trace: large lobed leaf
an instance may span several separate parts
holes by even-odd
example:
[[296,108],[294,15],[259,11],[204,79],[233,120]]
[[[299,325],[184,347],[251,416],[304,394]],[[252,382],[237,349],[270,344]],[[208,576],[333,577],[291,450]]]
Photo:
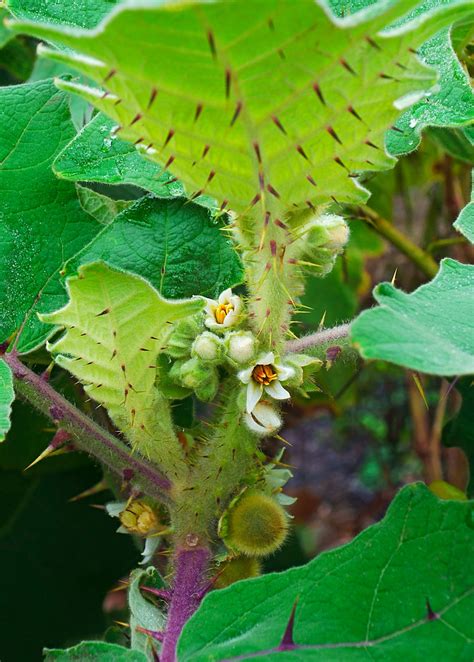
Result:
[[351,337],[361,355],[368,359],[381,359],[426,373],[446,376],[474,374],[473,315],[474,308],[472,295],[474,284],[474,266],[461,264],[451,259],[443,259],[439,273],[434,279],[411,294],[404,293],[388,283],[382,283],[375,288],[374,295],[380,306],[361,313],[351,326]]
[[74,273],[79,265],[102,259],[110,265],[144,277],[164,296],[173,299],[201,295],[213,298],[225,289],[240,282],[243,276],[241,262],[229,239],[224,236],[222,223],[214,219],[210,211],[202,206],[191,203],[184,198],[161,200],[149,197],[140,200],[119,215],[95,237],[93,241],[66,264],[63,273],[67,275]]
[[173,440],[169,438],[170,423],[160,395],[155,386],[156,374],[156,359],[171,331],[173,322],[202,310],[203,301],[198,299],[170,301],[162,298],[154,288],[141,278],[111,269],[101,262],[79,267],[79,275],[67,281],[70,300],[65,307],[51,314],[41,316],[44,322],[64,327],[64,336],[47,346],[56,356],[56,362],[83,382],[87,393],[106,408],[115,424],[123,431],[133,445],[138,445],[142,453],[161,461],[169,461],[168,453],[173,453]]
[[[383,521],[367,529],[349,544],[321,555],[305,566],[253,580],[240,582],[226,589],[212,592],[185,627],[178,646],[178,662],[202,662],[216,660],[264,659],[269,661],[304,660],[331,662],[356,661],[398,662],[402,659],[418,662],[425,660],[452,660],[470,662],[474,655],[474,566],[466,561],[474,546],[473,503],[437,500],[422,484],[404,488],[392,503]],[[296,608],[292,631],[283,639],[293,608]]]
[[119,7],[93,31],[16,22],[13,28],[73,49],[78,52],[48,52],[51,56],[68,63],[103,86],[99,91],[62,80],[58,85],[83,95],[117,122],[121,137],[147,146],[149,155],[184,182],[190,192],[209,194],[237,211],[247,210],[259,197],[263,208],[274,207],[278,210],[327,202],[332,197],[344,203],[365,200],[366,194],[351,177],[356,171],[385,169],[394,162],[383,150],[384,135],[398,115],[397,107],[413,102],[436,81],[432,71],[421,64],[413,52],[428,37],[467,11],[467,1],[430,13],[400,29],[384,32],[384,28],[416,5],[416,0],[384,2],[345,20],[335,20],[326,5],[300,0],[297,13],[290,3],[264,0],[256,7],[248,2],[187,4],[155,3]]
[[24,325],[17,349],[24,352],[30,351],[43,343],[51,329],[37,319],[37,311],[49,311],[63,305],[65,294],[59,278],[59,270],[63,262],[87,244],[101,227],[96,221],[82,210],[73,183],[57,180],[50,167],[56,156],[75,134],[70,118],[66,94],[57,90],[51,81],[41,81],[37,83],[0,88],[0,98],[3,120],[0,126],[0,189],[2,193],[2,206],[0,220],[0,278],[2,285],[0,292],[0,343]]

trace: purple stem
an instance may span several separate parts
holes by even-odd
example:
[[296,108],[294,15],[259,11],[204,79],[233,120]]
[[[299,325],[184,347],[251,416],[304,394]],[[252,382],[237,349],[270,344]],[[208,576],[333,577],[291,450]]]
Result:
[[60,423],[60,427],[71,434],[75,447],[91,455],[122,477],[126,471],[132,470],[141,489],[148,495],[169,502],[168,492],[171,486],[169,480],[155,467],[139,457],[136,453],[132,455],[131,449],[96,423],[57,392],[44,380],[21,362],[15,352],[4,353],[2,358],[9,365],[15,379],[15,386],[18,393],[26,399],[45,415]]
[[307,349],[340,339],[348,336],[350,328],[350,324],[344,324],[339,326],[324,330],[286,343],[285,348],[286,353],[292,353],[301,352]]
[[176,648],[179,637],[184,626],[187,621],[197,609],[203,597],[203,587],[207,583],[206,576],[212,554],[208,548],[200,547],[193,548],[185,547],[178,548],[175,553],[175,572],[173,586],[173,595],[169,610],[166,628],[160,656],[160,662],[176,662]]

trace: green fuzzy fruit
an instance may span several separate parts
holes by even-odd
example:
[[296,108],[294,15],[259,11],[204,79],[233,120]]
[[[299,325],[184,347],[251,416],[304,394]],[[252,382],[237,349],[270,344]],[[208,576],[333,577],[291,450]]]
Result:
[[288,530],[288,521],[285,511],[274,499],[267,495],[252,491],[244,494],[231,509],[228,514],[226,542],[230,547],[247,556],[265,556],[277,550],[285,540]]
[[227,587],[235,582],[240,580],[258,576],[261,574],[261,567],[260,562],[258,559],[245,556],[239,556],[231,559],[223,565],[214,583],[214,587],[218,589]]

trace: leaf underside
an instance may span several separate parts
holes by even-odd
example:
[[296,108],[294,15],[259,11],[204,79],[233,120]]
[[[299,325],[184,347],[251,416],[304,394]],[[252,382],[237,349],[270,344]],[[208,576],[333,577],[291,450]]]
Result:
[[331,662],[354,661],[398,662],[405,659],[421,662],[427,659],[469,662],[474,656],[474,567],[466,561],[474,544],[473,503],[437,500],[422,484],[405,487],[392,503],[383,521],[367,529],[349,544],[322,554],[305,566],[247,581],[239,582],[228,588],[210,593],[199,610],[186,625],[178,645],[178,662],[199,662],[265,659],[269,661],[304,660]]
[[374,295],[380,306],[361,313],[351,326],[352,340],[363,357],[369,359],[381,359],[426,373],[446,376],[474,374],[473,315],[472,293],[474,285],[474,266],[461,264],[451,259],[443,259],[439,273],[433,280],[409,295],[384,282],[374,290]]
[[330,17],[328,8],[308,0],[300,0],[297,13],[289,2],[261,0],[257,17],[254,5],[246,2],[120,7],[94,31],[75,31],[66,27],[16,23],[13,28],[76,50],[78,54],[47,50],[49,55],[69,64],[103,86],[99,90],[60,80],[58,86],[81,94],[115,121],[120,136],[145,148],[148,155],[181,180],[192,195],[206,193],[239,212],[248,211],[257,203],[261,212],[271,207],[276,213],[332,201],[359,202],[368,196],[352,177],[360,171],[390,168],[394,160],[384,152],[384,136],[399,114],[393,102],[409,95],[412,102],[435,82],[434,72],[420,63],[413,51],[435,32],[466,10],[464,5],[442,9],[416,24],[391,33],[382,29],[416,5],[416,0],[383,3],[342,22]]
[[67,282],[70,301],[64,308],[42,317],[44,322],[64,327],[65,331],[60,339],[48,345],[48,349],[55,355],[56,362],[79,379],[90,396],[106,408],[115,424],[124,432],[133,445],[141,444],[141,449],[146,448],[159,438],[163,413],[160,407],[160,396],[155,386],[156,374],[156,358],[164,345],[171,330],[172,322],[202,310],[203,300],[171,301],[165,300],[144,280],[136,276],[114,270],[99,262],[80,267],[78,276],[70,278]]

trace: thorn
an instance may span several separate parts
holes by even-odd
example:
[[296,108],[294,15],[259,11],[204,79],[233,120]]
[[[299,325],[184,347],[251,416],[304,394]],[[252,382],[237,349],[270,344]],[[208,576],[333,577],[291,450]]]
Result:
[[320,87],[318,83],[314,83],[313,85],[313,89],[314,91],[317,95],[320,101],[323,105],[326,105],[325,99],[324,98]]
[[277,52],[280,58],[280,59],[285,60],[286,58],[284,51],[280,48]]
[[213,59],[216,59],[217,54],[216,51],[215,41],[213,33],[210,29],[207,33],[207,38],[209,46]]
[[204,159],[208,153],[210,149],[210,145],[206,144],[204,147],[203,152],[201,158]]
[[311,184],[315,187],[317,186],[316,182],[315,181],[311,175],[307,175],[306,178],[309,182]]
[[170,129],[165,140],[163,145],[163,149],[165,148],[173,137],[175,133],[174,129]]
[[429,410],[429,408],[422,383],[417,373],[413,372],[412,371],[411,375],[420,394],[427,410]]
[[240,101],[238,101],[233,116],[231,120],[230,124],[231,128],[235,123],[239,116],[242,109],[242,102]]
[[230,94],[231,74],[231,73],[230,69],[226,69],[225,76],[225,95],[226,99],[228,99]]
[[194,118],[194,122],[196,122],[199,118],[201,114],[203,109],[203,105],[202,103],[198,103],[196,107]]
[[215,174],[216,174],[214,170],[211,170],[208,176],[206,183],[207,184],[211,182],[215,176]]
[[259,144],[256,142],[254,142],[253,145],[254,150],[256,154],[258,162],[259,162],[260,165],[262,162],[261,154]]
[[61,428],[59,428],[54,435],[50,443],[49,444],[36,459],[31,462],[24,470],[25,471],[29,469],[39,462],[47,457],[52,453],[62,446],[71,439],[71,435],[65,430]]
[[140,632],[149,636],[153,639],[161,643],[164,639],[164,633],[160,631],[156,631],[150,630],[141,626],[136,626],[135,629],[138,632]]
[[302,146],[301,145],[297,145],[296,148],[297,151],[304,159],[309,161],[309,159]]
[[132,144],[135,146],[143,142],[144,138],[145,137],[140,137]]
[[270,194],[279,199],[280,198],[280,194],[276,191],[276,189],[270,184],[267,185],[267,190],[268,190]]
[[250,207],[252,207],[256,205],[260,200],[262,195],[258,194],[257,193],[250,203]]
[[379,73],[379,78],[396,81],[397,82],[399,82],[399,80],[395,78],[394,77],[384,73]]
[[224,211],[228,204],[228,200],[226,199],[224,199],[221,204],[220,207],[220,211]]
[[157,96],[158,91],[156,87],[153,87],[151,91],[150,97],[147,106],[147,110],[149,110],[153,104]]
[[348,72],[355,76],[357,76],[357,74],[356,73],[345,59],[341,58],[339,62]]
[[379,51],[381,51],[382,50],[380,46],[371,38],[368,36],[364,37],[371,47]]
[[346,166],[339,157],[335,157],[334,160],[336,163],[345,169],[348,170]]
[[164,600],[168,601],[172,599],[172,592],[171,590],[163,589],[157,589],[143,585],[139,587],[142,590],[152,594]]
[[85,490],[77,495],[73,497],[68,500],[70,502],[74,502],[109,489],[109,487],[104,479],[102,480],[90,488]]
[[286,628],[281,641],[277,649],[278,651],[282,651],[294,649],[296,645],[294,641],[293,634],[295,619],[296,609],[298,604],[299,596],[295,599]]
[[361,117],[353,107],[352,105],[348,106],[347,111],[349,112],[360,121],[362,122],[363,121]]
[[370,141],[366,139],[365,144],[377,150],[380,150],[380,148],[376,145]]
[[326,125],[326,130],[331,136],[334,140],[336,140],[340,145],[344,144],[342,142],[332,127],[333,126],[328,125],[327,127]]
[[107,314],[110,313],[110,308],[106,308],[96,315],[96,317],[99,317]]
[[104,79],[103,78],[103,83],[107,83],[112,77],[116,75],[117,71],[116,69],[111,69]]
[[285,129],[279,120],[274,114],[271,119],[274,123],[283,134],[287,135],[287,133]]
[[430,621],[435,620],[440,617],[439,616],[432,608],[430,602],[428,598],[426,598],[426,612],[427,610],[426,619]]
[[164,166],[165,171],[174,161],[176,156],[172,155],[171,154]]
[[394,125],[390,127],[390,130],[403,134],[404,134],[404,131],[400,129]]
[[142,114],[138,113],[137,113],[130,123],[129,127],[130,126],[132,126],[140,120],[142,119]]
[[391,285],[394,286],[395,286],[395,282],[397,274],[398,268],[399,267],[397,267],[394,272],[391,281]]
[[395,62],[396,66],[397,66],[403,70],[407,70],[409,68],[407,67],[401,63],[399,62]]
[[272,18],[268,18],[267,22],[268,26],[271,31],[274,31],[275,29],[274,25],[273,20]]

